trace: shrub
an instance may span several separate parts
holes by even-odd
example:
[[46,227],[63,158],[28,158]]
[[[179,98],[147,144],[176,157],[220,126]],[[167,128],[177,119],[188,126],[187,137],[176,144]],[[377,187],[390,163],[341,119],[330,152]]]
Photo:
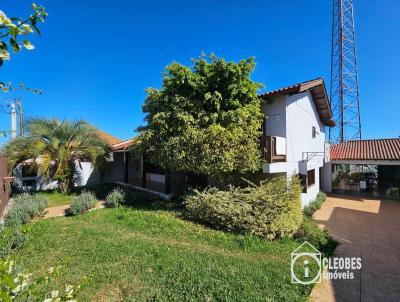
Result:
[[24,243],[26,239],[25,235],[21,232],[20,228],[6,227],[1,230],[0,231],[0,257],[1,259],[5,259],[12,251],[17,249],[21,247]]
[[115,188],[107,195],[105,203],[105,206],[109,208],[117,207],[125,202],[125,194],[123,190],[118,187],[116,188]]
[[330,238],[328,231],[325,229],[321,229],[317,224],[317,223],[310,218],[304,217],[301,227],[295,235],[296,240],[302,243],[306,241],[312,244],[316,248],[327,256],[331,256],[338,243]]
[[311,219],[307,217],[304,217],[302,224],[300,228],[296,234],[295,237],[301,241],[306,241],[310,243],[317,248],[319,248],[327,244],[328,240],[329,240],[329,236],[328,232],[324,229],[322,229]]
[[70,206],[69,213],[71,215],[76,215],[84,213],[91,209],[95,207],[97,203],[97,200],[93,192],[83,191],[80,195],[76,196],[73,197],[72,202]]
[[10,208],[5,216],[4,220],[5,226],[14,227],[24,224],[28,222],[35,217],[43,215],[46,208],[48,204],[47,198],[42,195],[33,195],[25,193],[26,194],[17,195],[12,202],[11,208]]
[[289,187],[285,177],[278,177],[262,183],[258,187],[252,188],[245,188],[231,187],[226,191],[222,191],[215,188],[206,189],[204,192],[195,191],[194,194],[187,196],[185,200],[188,217],[193,220],[201,222],[216,228],[234,232],[247,233],[251,233],[267,239],[293,235],[300,227],[302,219],[300,194],[301,196],[301,187],[297,178],[293,180]]
[[319,192],[315,200],[310,202],[305,208],[304,206],[303,213],[308,217],[312,217],[312,216],[316,210],[320,209],[323,203],[325,202],[326,198],[326,194]]

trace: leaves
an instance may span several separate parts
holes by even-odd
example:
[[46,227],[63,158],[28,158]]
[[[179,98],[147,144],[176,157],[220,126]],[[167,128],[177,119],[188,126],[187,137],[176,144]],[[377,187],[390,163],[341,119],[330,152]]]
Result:
[[261,166],[261,151],[259,147],[259,141],[262,118],[261,105],[257,96],[257,90],[261,85],[252,81],[250,75],[255,66],[253,58],[243,60],[238,63],[225,61],[211,54],[209,60],[203,56],[193,61],[195,65],[191,68],[177,63],[173,63],[167,66],[164,75],[162,89],[151,88],[147,90],[148,94],[143,107],[145,114],[146,125],[138,129],[139,133],[138,144],[133,145],[133,151],[138,154],[146,153],[152,162],[168,170],[198,173],[209,175],[218,176],[231,172],[242,172],[259,170]]
[[24,35],[28,35],[36,32],[40,37],[41,33],[37,25],[39,21],[40,22],[44,22],[47,16],[47,14],[43,6],[39,6],[33,3],[32,6],[33,13],[26,19],[22,19],[18,17],[14,17],[8,18],[4,12],[0,10],[0,67],[3,60],[10,60],[9,48],[16,52],[20,51],[21,47],[23,47],[29,50],[35,49],[30,41],[26,39],[20,44],[19,40],[19,36]]
[[34,45],[32,45],[30,41],[26,40],[24,40],[23,43],[26,49],[31,50],[33,50],[35,48]]
[[188,217],[195,221],[204,223],[215,228],[233,232],[246,233],[250,233],[268,239],[273,239],[286,236],[292,236],[299,228],[302,221],[301,202],[301,187],[298,179],[293,179],[288,188],[288,182],[286,177],[277,177],[265,182],[261,182],[259,186],[249,188],[229,187],[228,190],[219,190],[215,188],[211,188],[207,189],[202,192],[197,191],[185,197],[185,203]]

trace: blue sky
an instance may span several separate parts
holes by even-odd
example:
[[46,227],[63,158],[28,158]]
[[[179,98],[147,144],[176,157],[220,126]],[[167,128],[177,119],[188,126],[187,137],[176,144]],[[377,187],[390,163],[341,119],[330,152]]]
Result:
[[[267,90],[323,76],[329,86],[331,27],[331,1],[305,0],[179,1],[115,1],[73,0],[63,1],[37,0],[38,4],[44,5],[49,14],[45,24],[41,24],[42,37],[32,39],[37,49],[13,55],[11,62],[0,68],[0,81],[24,82],[27,86],[42,89],[45,93],[40,96],[20,92],[27,117],[37,116],[65,118],[83,118],[100,128],[123,139],[132,137],[137,126],[143,123],[142,105],[146,87],[161,87],[161,73],[166,65],[173,61],[190,65],[190,58],[198,57],[201,52],[213,53],[228,60],[237,60],[252,56],[256,58],[257,66],[252,78],[265,84]],[[400,135],[400,99],[397,89],[400,84],[400,26],[399,22],[400,0],[369,1],[355,0],[355,12],[363,134],[363,138],[396,137]],[[32,1],[20,0],[2,0],[0,6],[9,16],[27,16]],[[9,129],[10,119],[4,112],[0,112],[1,129]],[[6,102],[16,94],[3,94],[1,102]]]

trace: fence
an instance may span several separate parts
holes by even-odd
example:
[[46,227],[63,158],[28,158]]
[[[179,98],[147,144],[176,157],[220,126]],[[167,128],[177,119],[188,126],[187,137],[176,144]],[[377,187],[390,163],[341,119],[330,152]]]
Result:
[[5,209],[8,203],[10,194],[11,192],[11,182],[13,178],[12,177],[8,177],[7,168],[7,159],[5,155],[4,154],[0,154],[0,217],[2,217]]

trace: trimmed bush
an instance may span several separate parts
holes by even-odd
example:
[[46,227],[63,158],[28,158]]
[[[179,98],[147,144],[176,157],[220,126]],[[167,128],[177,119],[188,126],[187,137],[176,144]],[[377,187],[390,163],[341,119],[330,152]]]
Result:
[[20,228],[7,227],[0,229],[0,258],[3,259],[7,258],[7,257],[12,251],[17,249],[21,247],[24,243],[26,239],[25,235],[21,232]]
[[301,187],[296,177],[289,186],[285,177],[278,177],[262,183],[257,188],[245,188],[231,187],[226,191],[222,191],[215,188],[206,189],[204,192],[195,191],[194,194],[187,196],[185,200],[188,218],[208,225],[216,228],[233,232],[246,233],[251,233],[267,239],[272,239],[287,236],[292,236],[299,228],[302,222],[301,203]]
[[305,208],[304,206],[303,213],[308,217],[312,217],[312,216],[316,210],[320,209],[322,205],[326,200],[326,194],[321,192],[319,192],[315,200],[310,202]]
[[70,208],[68,212],[70,215],[78,215],[84,213],[93,208],[96,206],[97,202],[96,196],[91,192],[87,191],[83,191],[80,195],[76,196],[73,197],[72,202],[70,206]]
[[105,206],[109,208],[117,207],[124,203],[125,201],[125,194],[123,190],[121,188],[117,187],[118,188],[115,188],[107,195],[105,203]]
[[47,198],[45,196],[37,194],[33,195],[25,193],[26,194],[17,195],[12,202],[12,205],[5,216],[4,221],[5,226],[10,227],[16,227],[21,225],[27,223],[35,217],[43,215],[48,204]]

